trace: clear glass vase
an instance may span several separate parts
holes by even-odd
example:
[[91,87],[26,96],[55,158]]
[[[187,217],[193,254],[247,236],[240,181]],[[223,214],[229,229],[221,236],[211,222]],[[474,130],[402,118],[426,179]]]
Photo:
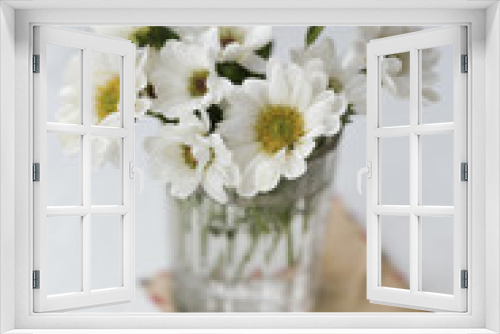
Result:
[[185,200],[172,199],[169,217],[171,224],[171,242],[174,252],[173,284],[172,289],[175,306],[178,311],[195,312],[300,312],[311,311],[314,304],[318,273],[318,251],[321,247],[323,230],[331,205],[331,192],[335,170],[335,152],[308,162],[308,171],[297,180],[282,180],[276,189],[269,193],[246,199],[233,195],[228,204],[222,205],[200,191]]

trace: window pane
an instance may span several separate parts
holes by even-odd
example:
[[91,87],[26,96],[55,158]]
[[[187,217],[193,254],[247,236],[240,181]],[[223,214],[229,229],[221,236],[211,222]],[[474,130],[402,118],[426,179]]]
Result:
[[47,206],[68,206],[81,205],[81,184],[80,180],[81,160],[81,135],[57,134],[47,133]]
[[47,122],[54,122],[76,124],[81,124],[81,83],[82,79],[81,58],[82,50],[58,45],[46,44],[47,88]]
[[386,287],[401,288],[407,285],[407,278],[409,277],[410,259],[410,239],[409,216],[379,216],[379,220],[381,243],[381,260],[384,256],[388,261],[385,262],[391,265],[399,271],[399,274],[387,265],[382,265],[383,261],[381,261],[381,275],[382,281],[380,285]]
[[420,217],[421,235],[421,264],[422,276],[421,291],[449,294],[453,294],[453,217]]
[[121,85],[122,57],[117,55],[110,54],[92,51],[91,64],[92,88],[92,116],[91,121],[93,125],[112,127],[121,127],[120,105]]
[[91,201],[92,205],[118,205],[122,204],[122,171],[121,167],[122,163],[122,139],[109,137],[93,136],[91,138],[92,157],[91,194],[92,198]]
[[420,135],[422,179],[421,204],[424,205],[453,206],[453,200],[454,192],[453,179],[454,175],[453,170],[453,149],[453,133],[448,134],[428,135]]
[[92,274],[91,281],[91,290],[119,287],[122,286],[122,216],[98,215],[92,215],[91,240],[91,270]]
[[81,217],[71,217],[47,217],[47,287],[49,295],[76,292],[82,291],[82,223]]
[[397,54],[388,55],[381,58],[380,78],[379,99],[379,126],[383,127],[409,125],[409,113],[410,107],[409,96],[410,74],[410,52],[405,52]]
[[453,76],[453,45],[440,46],[440,47],[425,49],[421,50],[421,55],[420,59],[421,63],[421,123],[430,123],[453,122],[453,91],[454,87]]
[[380,152],[379,157],[380,181],[380,204],[389,205],[409,205],[409,137],[392,137],[388,138],[379,138],[379,144]]

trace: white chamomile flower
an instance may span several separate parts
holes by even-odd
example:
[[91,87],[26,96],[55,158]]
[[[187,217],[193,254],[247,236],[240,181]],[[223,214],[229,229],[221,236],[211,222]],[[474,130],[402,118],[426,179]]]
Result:
[[233,61],[238,63],[249,70],[256,73],[264,73],[266,68],[267,61],[255,53],[255,52],[263,47],[267,44],[272,41],[272,26],[221,26],[219,27],[212,27],[208,30],[202,33],[198,38],[200,42],[210,46],[217,51],[217,61],[221,62],[228,61]]
[[282,176],[289,179],[299,178],[306,170],[306,159],[314,149],[316,137],[325,135],[332,136],[340,130],[340,116],[345,110],[345,102],[342,96],[335,95],[331,90],[327,90],[328,78],[322,67],[322,62],[314,58],[302,68],[295,64],[283,64],[271,58],[266,73],[267,80],[248,79],[228,97],[228,107],[225,111],[225,118],[218,129],[232,151],[241,171],[241,182],[237,190],[240,195],[248,197],[274,189]]
[[337,94],[344,94],[347,104],[352,104],[357,114],[366,114],[366,78],[359,70],[355,63],[346,58],[342,58],[337,55],[333,40],[329,38],[325,38],[310,46],[305,49],[291,49],[291,57],[293,61],[300,65],[304,65],[309,61],[316,58],[322,60],[328,77],[328,88],[332,90]]
[[[91,92],[92,102],[91,125],[117,127],[121,126],[121,115],[119,110],[120,100],[120,79],[121,63],[118,56],[94,51],[91,56]],[[64,78],[65,83],[60,92],[62,103],[57,112],[57,118],[60,122],[77,124],[81,124],[80,99],[80,57],[74,57],[68,62]],[[120,140],[116,138],[92,137],[92,159],[94,168],[101,168],[106,162],[110,162],[117,167],[120,165]],[[136,85],[135,90],[137,95],[147,86],[146,76],[143,69],[146,65],[147,55],[147,50],[140,50],[136,59]],[[61,144],[69,154],[77,152],[81,142],[77,136],[60,135]],[[149,99],[137,96],[136,102],[135,115],[140,116],[149,109],[151,103]]]
[[237,166],[233,163],[231,153],[225,146],[219,134],[208,134],[209,125],[203,111],[201,120],[196,117],[181,117],[179,124],[162,126],[158,136],[150,137],[145,140],[144,146],[150,157],[149,168],[154,178],[170,184],[172,195],[179,198],[186,198],[195,192],[200,186],[213,198],[221,203],[227,203],[228,197],[224,187],[236,187],[239,181],[239,172]]
[[[386,89],[391,95],[405,99],[410,99],[410,55],[407,51],[406,53],[395,54],[384,57],[381,66],[381,79],[382,87]],[[439,101],[439,95],[435,89],[433,89],[433,85],[438,81],[439,77],[437,73],[436,66],[441,55],[437,49],[431,48],[422,50],[422,70],[421,75],[423,103],[435,102]]]
[[[159,52],[159,47],[153,46],[142,46],[137,48],[136,58],[136,80],[140,80],[144,87],[147,83],[147,79],[150,72],[154,69],[156,60]],[[146,35],[151,28],[150,26],[98,26],[93,29],[97,33],[103,35],[127,39],[137,44],[140,36]]]
[[[391,95],[404,99],[409,99],[409,86],[410,56],[408,52],[388,56],[383,59],[381,72],[381,76],[382,87],[386,89]],[[366,69],[366,45],[370,40],[408,33],[417,31],[422,29],[417,27],[397,26],[382,26],[380,27],[358,27],[358,34],[349,53],[351,61],[357,62],[359,67]],[[424,103],[435,102],[439,101],[439,95],[431,86],[437,82],[436,66],[440,57],[439,51],[435,49],[426,49],[422,54],[422,97]]]
[[[92,64],[92,71],[91,75],[92,85],[93,105],[92,124],[98,125],[111,115],[119,111],[120,97],[121,64],[120,57],[115,55],[97,52],[92,52],[91,60]],[[142,49],[137,52],[136,58],[135,79],[135,91],[136,95],[135,116],[142,116],[149,108],[151,103],[149,98],[140,96],[140,93],[147,87],[147,74],[145,70],[147,66],[148,54],[148,49]]]
[[162,112],[167,116],[174,110],[183,110],[188,113],[198,109],[204,109],[210,105],[220,102],[223,97],[231,86],[230,82],[226,79],[218,76],[215,67],[215,56],[213,52],[209,47],[196,43],[187,43],[175,41],[167,41],[158,58],[155,71],[151,71],[150,80],[154,86],[157,97],[154,108]]
[[403,26],[361,26],[357,28],[357,34],[350,48],[348,53],[348,57],[350,62],[357,62],[358,66],[362,68],[366,68],[366,50],[367,44],[370,40],[408,33],[420,30],[421,29],[417,27]]

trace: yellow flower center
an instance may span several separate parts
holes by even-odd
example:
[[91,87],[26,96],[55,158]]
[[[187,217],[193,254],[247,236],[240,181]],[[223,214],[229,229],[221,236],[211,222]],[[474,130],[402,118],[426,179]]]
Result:
[[221,47],[224,48],[228,45],[232,43],[236,43],[243,44],[244,40],[244,35],[238,31],[233,27],[222,27],[220,28],[219,29],[219,39]]
[[267,153],[274,154],[284,148],[291,150],[298,141],[305,133],[304,124],[304,120],[301,113],[298,112],[296,108],[284,105],[268,105],[259,112],[256,123],[254,128],[257,140],[262,150]]
[[120,75],[115,75],[109,80],[105,83],[97,87],[97,94],[95,102],[95,109],[97,110],[98,122],[99,123],[110,115],[118,110],[118,104],[120,100]]
[[344,90],[344,86],[343,84],[338,78],[334,77],[330,77],[329,79],[329,83],[328,88],[333,90],[335,93],[339,93],[343,91]]
[[205,69],[195,70],[192,74],[188,81],[188,90],[189,94],[193,97],[199,97],[203,96],[207,93],[208,89],[207,84],[207,79],[209,75],[209,71]]
[[186,164],[187,165],[192,169],[196,169],[198,162],[192,153],[191,147],[187,145],[183,144],[182,146],[181,144],[181,149],[183,158]]

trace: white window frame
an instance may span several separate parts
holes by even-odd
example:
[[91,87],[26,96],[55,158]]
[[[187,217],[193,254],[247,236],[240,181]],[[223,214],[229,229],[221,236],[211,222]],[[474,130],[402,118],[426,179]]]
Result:
[[[461,25],[436,28],[374,40],[367,44],[367,161],[372,177],[367,179],[367,298],[373,302],[400,306],[411,305],[416,309],[453,311],[464,312],[467,308],[467,290],[461,287],[461,271],[467,269],[467,193],[469,182],[461,181],[461,163],[467,163],[467,131],[466,127],[467,107],[467,73],[461,73],[461,56],[467,55],[466,28]],[[451,236],[453,244],[453,269],[452,294],[441,294],[422,291],[422,269],[421,264],[422,244],[420,240],[421,217],[451,217],[453,221],[453,232]],[[453,79],[446,83],[453,86],[453,122],[426,124],[422,123],[421,76],[421,65],[422,50],[445,45],[452,46],[453,50],[452,56],[446,60],[453,63]],[[452,183],[453,189],[453,206],[430,206],[422,204],[422,160],[421,141],[422,135],[451,134],[453,138],[453,156]],[[410,58],[409,124],[407,125],[385,127],[380,124],[381,108],[381,71],[384,56],[399,54],[409,52]],[[381,217],[390,215],[409,218],[400,224],[408,223],[409,279],[410,286],[408,290],[381,286]],[[384,205],[381,201],[381,145],[380,140],[391,137],[408,139],[409,148],[409,201],[407,205]]]
[[[134,216],[135,210],[133,173],[135,140],[134,126],[135,122],[135,45],[127,40],[61,28],[38,26],[34,28],[34,53],[39,55],[39,72],[33,76],[34,98],[34,143],[33,150],[35,162],[40,164],[39,181],[33,184],[34,213],[33,218],[34,246],[33,269],[39,271],[39,287],[34,290],[34,312],[46,312],[94,307],[133,300],[135,291],[134,244]],[[81,92],[81,124],[68,124],[47,122],[47,44],[53,44],[81,50],[82,87]],[[47,217],[78,217],[81,221],[81,268],[82,288],[80,292],[52,295],[48,295],[47,272]],[[79,135],[81,139],[80,172],[80,185],[81,203],[76,206],[47,206],[47,133]],[[92,290],[91,236],[92,218],[96,215],[120,215],[121,261],[121,287]],[[120,103],[120,127],[93,126],[91,118],[91,84],[92,52],[98,52],[118,56],[120,60]],[[92,136],[100,136],[113,137],[121,140],[119,175],[121,186],[121,205],[91,205],[91,156]]]
[[[90,329],[170,328],[172,333],[216,333],[255,332],[256,327],[267,333],[491,333],[500,331],[500,231],[499,226],[500,176],[497,169],[500,164],[500,117],[498,112],[500,105],[500,13],[497,4],[490,4],[489,9],[465,9],[482,3],[464,1],[442,2],[450,8],[440,9],[414,9],[420,5],[416,0],[404,5],[413,10],[397,9],[386,10],[381,8],[402,7],[401,2],[360,2],[355,5],[363,7],[353,10],[335,8],[331,1],[285,2],[277,1],[271,5],[264,1],[253,3],[253,9],[227,8],[228,4],[214,0],[204,0],[200,7],[215,6],[220,10],[178,8],[183,4],[170,4],[171,9],[134,10],[126,9],[109,11],[60,9],[44,10],[12,10],[9,5],[34,7],[38,1],[0,3],[0,27],[10,29],[0,29],[1,108],[0,117],[0,178],[2,185],[0,192],[0,318],[2,330],[17,329],[12,333],[38,332],[50,333],[49,329],[66,329],[63,333],[71,333],[70,329],[86,328],[88,333],[95,333]],[[469,52],[470,62],[468,131],[471,135],[468,143],[470,159],[469,209],[469,267],[468,312],[427,314],[415,313],[393,314],[354,313],[246,315],[234,314],[196,315],[192,314],[129,314],[112,315],[32,314],[31,270],[32,214],[30,170],[32,161],[30,143],[32,139],[31,106],[26,96],[32,95],[30,67],[33,24],[58,25],[72,24],[85,25],[104,23],[144,25],[165,24],[201,24],[364,25],[467,25],[469,29]],[[89,2],[85,5],[76,0],[70,3],[74,6],[109,6],[111,2]],[[147,0],[136,2],[130,1],[124,2],[133,8],[148,5]],[[15,28],[15,43],[8,35]],[[15,212],[10,207],[15,192]],[[4,128],[15,125],[15,134]],[[126,333],[145,333],[145,329]],[[15,168],[15,182],[10,179]],[[431,2],[421,2],[425,5],[433,6]],[[175,328],[188,328],[191,330],[175,330]],[[161,6],[157,1],[151,7]]]

